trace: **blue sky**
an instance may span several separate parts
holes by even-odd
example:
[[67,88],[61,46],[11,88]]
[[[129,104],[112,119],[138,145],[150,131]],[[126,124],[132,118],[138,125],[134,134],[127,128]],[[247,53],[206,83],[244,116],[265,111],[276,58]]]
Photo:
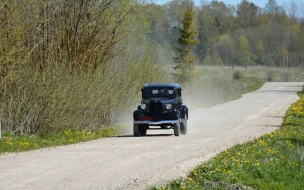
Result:
[[[247,1],[252,2],[258,6],[264,8],[268,1],[269,0],[249,0]],[[236,5],[240,3],[243,0],[217,0],[224,2],[226,4]],[[289,5],[291,1],[291,0],[276,0],[277,4],[280,5]],[[168,2],[172,0],[155,0],[155,3],[159,4],[163,4]],[[304,1],[302,0],[293,0],[297,5],[303,5],[304,7]],[[194,1],[196,6],[199,6],[201,1],[202,0],[192,0]],[[208,0],[206,1],[210,2],[213,0]]]

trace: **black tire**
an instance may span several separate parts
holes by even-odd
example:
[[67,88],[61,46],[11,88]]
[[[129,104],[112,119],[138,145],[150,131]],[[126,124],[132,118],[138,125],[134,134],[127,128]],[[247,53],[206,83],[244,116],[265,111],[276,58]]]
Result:
[[185,119],[180,123],[181,129],[181,133],[182,135],[186,135],[188,130],[186,129],[188,129],[187,116],[188,115],[185,115]]
[[180,123],[178,122],[174,124],[174,135],[176,136],[180,136],[181,132],[180,127]]
[[138,137],[139,135],[139,128],[138,124],[133,124],[133,133],[135,137]]
[[143,124],[141,125],[139,125],[139,135],[144,136],[146,135],[147,131],[147,126]]
[[187,133],[187,117],[185,114],[185,119],[180,123],[180,127],[181,133],[182,135],[186,135]]

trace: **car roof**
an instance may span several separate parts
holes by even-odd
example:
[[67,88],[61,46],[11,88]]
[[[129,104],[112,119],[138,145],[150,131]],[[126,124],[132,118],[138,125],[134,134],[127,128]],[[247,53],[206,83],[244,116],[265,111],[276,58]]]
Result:
[[176,88],[180,88],[180,84],[166,83],[148,83],[143,85],[143,89],[145,88],[149,88],[149,87],[153,88],[157,88],[170,87],[176,89]]

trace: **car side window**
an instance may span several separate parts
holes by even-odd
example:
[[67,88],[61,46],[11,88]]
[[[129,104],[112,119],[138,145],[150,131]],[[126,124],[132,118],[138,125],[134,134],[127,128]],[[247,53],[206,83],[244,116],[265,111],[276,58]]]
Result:
[[181,98],[181,90],[179,89],[177,90],[176,91],[176,98]]

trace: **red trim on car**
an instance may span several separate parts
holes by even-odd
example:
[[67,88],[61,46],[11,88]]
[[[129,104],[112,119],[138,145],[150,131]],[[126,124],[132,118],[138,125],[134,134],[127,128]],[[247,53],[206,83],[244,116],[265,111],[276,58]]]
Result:
[[154,118],[150,117],[141,117],[140,120],[152,120]]

